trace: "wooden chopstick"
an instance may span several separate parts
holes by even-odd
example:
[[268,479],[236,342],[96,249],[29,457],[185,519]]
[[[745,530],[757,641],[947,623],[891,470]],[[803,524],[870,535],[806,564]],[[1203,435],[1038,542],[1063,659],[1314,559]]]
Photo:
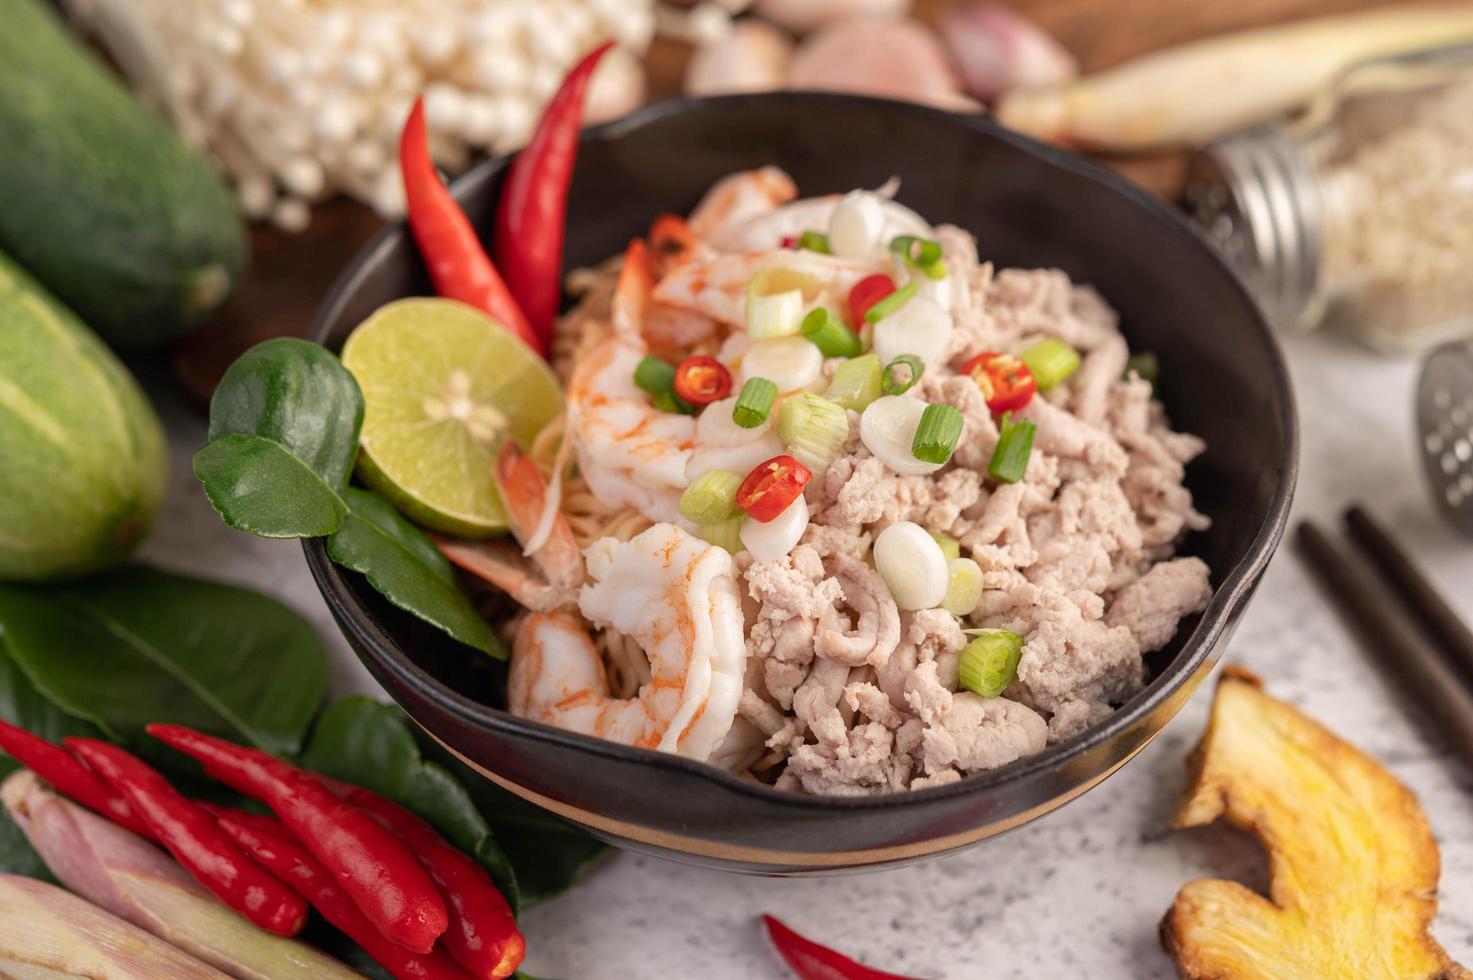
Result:
[[1437,590],[1425,577],[1409,557],[1377,521],[1358,504],[1346,511],[1345,520],[1352,539],[1371,559],[1381,577],[1394,587],[1405,604],[1416,614],[1423,629],[1429,633],[1447,659],[1461,672],[1465,687],[1473,688],[1473,633]]
[[1346,617],[1355,625],[1365,647],[1375,656],[1390,677],[1403,679],[1419,706],[1427,711],[1449,741],[1449,747],[1473,768],[1473,696],[1411,615],[1356,558],[1336,546],[1310,521],[1300,523],[1296,540],[1301,552]]

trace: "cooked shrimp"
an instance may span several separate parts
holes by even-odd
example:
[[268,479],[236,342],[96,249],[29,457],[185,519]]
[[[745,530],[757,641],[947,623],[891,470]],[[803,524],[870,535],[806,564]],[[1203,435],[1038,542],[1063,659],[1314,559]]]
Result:
[[653,298],[665,306],[692,309],[709,318],[730,325],[743,326],[748,285],[760,269],[783,269],[806,277],[811,282],[804,287],[805,309],[823,305],[843,310],[849,291],[856,282],[881,268],[874,264],[842,259],[816,252],[775,247],[771,250],[736,253],[713,253],[675,268],[653,287]]
[[710,188],[691,213],[689,223],[691,230],[700,238],[709,242],[721,235],[724,230],[770,212],[796,198],[797,188],[791,178],[778,167],[766,166],[757,169],[735,173],[719,181]]
[[657,524],[626,543],[604,538],[587,549],[590,582],[579,591],[579,607],[592,626],[615,629],[639,643],[649,657],[652,678],[632,699],[611,698],[603,665],[588,629],[570,610],[531,614],[520,627],[514,644],[508,686],[509,707],[517,715],[602,738],[705,760],[721,745],[732,727],[741,694],[746,655],[741,597],[731,557],[722,549],[705,543],[670,524]]
[[[784,239],[797,237],[806,231],[827,231],[835,208],[842,199],[841,195],[834,194],[797,200],[763,213],[723,226],[720,232],[706,238],[711,247],[724,252],[760,251],[779,248]],[[889,198],[883,188],[878,194],[880,207],[884,216],[885,241],[897,235],[913,235],[929,238],[934,237],[934,231],[927,221],[911,209]]]
[[553,508],[547,529],[541,526],[547,518],[547,487],[537,466],[513,439],[506,441],[501,448],[493,476],[514,537],[527,547],[524,553],[506,540],[471,542],[436,537],[436,546],[450,561],[511,595],[520,605],[533,610],[547,610],[571,605],[584,578],[583,560],[569,525],[559,510]]
[[591,488],[610,506],[632,506],[654,521],[677,520],[679,497],[686,484],[685,474],[695,439],[695,418],[661,411],[634,382],[635,369],[648,350],[638,339],[616,334],[601,343],[579,362],[567,390],[568,431],[572,435],[581,473]]
[[[636,337],[650,349],[661,352],[681,351],[713,335],[717,329],[715,320],[687,303],[669,302],[656,294],[656,278],[659,271],[647,245],[642,239],[634,239],[626,250],[616,288],[611,303],[611,317],[615,332],[628,337]],[[700,261],[692,256],[688,262]]]

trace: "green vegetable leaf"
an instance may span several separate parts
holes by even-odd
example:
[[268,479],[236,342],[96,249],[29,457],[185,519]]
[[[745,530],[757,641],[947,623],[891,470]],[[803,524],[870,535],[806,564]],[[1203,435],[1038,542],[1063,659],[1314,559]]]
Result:
[[527,907],[552,898],[571,887],[608,849],[608,845],[503,789],[467,767],[426,734],[416,732],[425,757],[438,761],[459,778],[511,858],[520,888],[523,906]]
[[[2,641],[0,644],[0,719],[24,729],[49,741],[56,742],[67,736],[99,737],[100,733],[95,726],[66,714],[41,695],[8,654]],[[0,750],[0,779],[21,766]]]
[[328,554],[337,564],[364,574],[372,586],[395,605],[436,626],[459,641],[503,660],[508,656],[504,645],[475,609],[459,585],[449,563],[428,538],[390,504],[366,490],[350,487],[343,492],[351,511],[341,527],[328,541]]
[[233,433],[253,434],[275,441],[306,464],[335,489],[345,485],[355,459],[364,408],[357,382],[332,353],[313,343],[293,338],[280,338],[259,343],[236,360],[226,372],[211,399],[209,437],[211,441]]
[[193,469],[212,504],[229,526],[265,537],[286,538],[319,537],[340,529],[348,509],[339,494],[305,463],[280,444],[256,435],[233,433],[210,442],[194,456]]
[[38,879],[53,884],[58,884],[45,863],[35,851],[22,830],[13,821],[4,807],[0,805],[0,872]]
[[471,855],[490,873],[514,910],[520,906],[519,883],[510,861],[463,785],[442,766],[422,759],[419,748],[398,710],[365,698],[348,698],[324,711],[300,760],[303,767],[367,788],[412,810],[435,826],[454,846]]
[[365,403],[356,382],[334,355],[317,345],[290,337],[258,343],[232,364],[212,396],[208,445],[195,458],[195,471],[213,505],[230,526],[268,537],[320,536],[338,529],[348,509],[337,494],[346,484],[356,456]]
[[0,586],[0,621],[12,659],[40,695],[68,715],[93,723],[116,740],[137,744],[145,724],[165,719],[281,753],[295,753],[325,694],[326,656],[319,638],[307,620],[275,600],[245,589],[138,566],[127,566],[79,583],[46,587]]

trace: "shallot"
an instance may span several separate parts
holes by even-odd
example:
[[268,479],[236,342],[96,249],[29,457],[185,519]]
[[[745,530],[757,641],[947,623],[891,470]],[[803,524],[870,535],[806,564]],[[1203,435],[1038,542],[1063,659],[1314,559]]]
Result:
[[837,22],[868,17],[894,17],[908,13],[912,5],[911,0],[758,0],[755,9],[756,13],[796,33],[805,33]]
[[807,38],[794,55],[790,79],[792,88],[857,92],[964,110],[975,109],[975,103],[960,92],[960,83],[939,40],[928,28],[911,19],[861,19],[835,23]]
[[1077,61],[1061,44],[1026,17],[1002,3],[990,2],[962,3],[948,9],[940,20],[939,33],[949,49],[967,93],[990,103],[1012,88],[1066,83],[1076,77],[1079,69]]
[[725,37],[697,49],[690,62],[685,79],[685,91],[693,96],[780,89],[786,84],[794,45],[788,36],[770,24],[759,20],[743,20],[735,24]]

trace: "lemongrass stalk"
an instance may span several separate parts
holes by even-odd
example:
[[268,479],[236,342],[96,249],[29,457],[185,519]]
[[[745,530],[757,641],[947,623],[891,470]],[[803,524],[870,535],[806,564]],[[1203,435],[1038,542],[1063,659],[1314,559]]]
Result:
[[142,977],[166,977],[172,980],[224,980],[226,974],[83,899],[54,886],[17,875],[0,872],[0,963],[20,963],[35,976],[87,977],[96,980],[135,980]]
[[1066,84],[1017,89],[1006,94],[997,107],[997,119],[1010,128],[1050,142],[1090,149],[1132,150],[1198,143],[1280,115],[1308,102],[1331,79],[1353,63],[1369,58],[1473,39],[1473,4],[1465,2],[1450,5],[1392,4],[1365,12],[1325,17],[1213,37],[1160,51]]
[[55,877],[72,891],[143,930],[240,980],[343,980],[359,976],[335,960],[305,944],[270,935],[218,902],[163,852],[137,836],[62,797],[28,770],[20,770],[0,784],[0,800]]

